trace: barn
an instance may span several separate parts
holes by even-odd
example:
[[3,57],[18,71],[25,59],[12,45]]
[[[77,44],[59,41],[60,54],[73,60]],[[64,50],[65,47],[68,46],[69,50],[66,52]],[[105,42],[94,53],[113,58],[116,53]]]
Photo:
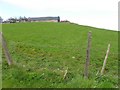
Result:
[[60,17],[59,16],[57,17],[30,17],[27,19],[31,22],[60,22]]

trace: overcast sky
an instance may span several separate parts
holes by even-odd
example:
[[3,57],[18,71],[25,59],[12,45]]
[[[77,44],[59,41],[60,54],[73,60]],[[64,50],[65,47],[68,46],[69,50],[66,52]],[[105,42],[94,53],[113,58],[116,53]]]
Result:
[[118,1],[120,0],[0,0],[0,16],[4,19],[6,19],[10,17],[17,17],[21,16],[32,17],[52,16],[60,16],[61,18],[61,20],[69,20],[69,21],[77,23],[83,25],[93,26],[95,27],[109,29],[114,30],[118,30]]

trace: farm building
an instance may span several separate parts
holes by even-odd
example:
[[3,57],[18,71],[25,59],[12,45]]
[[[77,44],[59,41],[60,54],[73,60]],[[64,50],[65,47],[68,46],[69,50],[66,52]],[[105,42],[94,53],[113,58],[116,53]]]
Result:
[[3,20],[0,16],[0,23],[4,22],[3,21]]
[[31,22],[60,22],[60,17],[59,16],[57,17],[30,17],[27,19]]

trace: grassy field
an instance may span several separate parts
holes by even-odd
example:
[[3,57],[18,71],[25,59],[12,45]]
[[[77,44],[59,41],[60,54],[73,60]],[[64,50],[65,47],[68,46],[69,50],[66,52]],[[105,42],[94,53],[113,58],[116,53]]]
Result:
[[[9,50],[13,60],[14,65],[10,66],[7,65],[6,59],[4,53],[2,56],[3,61],[2,70],[2,87],[5,88],[15,88],[22,87],[37,88],[41,87],[48,88],[117,88],[118,86],[118,32],[85,26],[75,24],[65,23],[51,23],[44,22],[40,23],[25,23],[7,24],[3,24],[3,33],[6,39]],[[84,67],[86,59],[87,37],[89,31],[93,32],[92,33],[92,39],[91,50],[90,61],[89,78],[85,80],[83,76],[84,72]],[[107,47],[109,43],[111,44],[110,53],[108,57],[108,58],[105,70],[105,71],[103,76],[98,75],[101,73],[96,73],[101,70],[104,58],[106,53]],[[65,78],[64,77],[65,72],[68,67],[68,71]]]
[[[2,44],[0,41],[0,89],[2,89]],[[0,33],[2,30],[2,24],[0,24]],[[1,38],[0,40],[1,41]]]

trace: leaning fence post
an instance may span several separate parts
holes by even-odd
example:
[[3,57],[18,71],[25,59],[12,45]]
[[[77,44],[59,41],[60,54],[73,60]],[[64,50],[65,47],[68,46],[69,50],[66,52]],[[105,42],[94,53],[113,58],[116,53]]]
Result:
[[101,70],[101,75],[103,75],[106,64],[108,56],[110,49],[110,44],[108,44],[108,48],[106,54],[103,64],[103,66]]
[[87,78],[88,78],[88,72],[90,60],[90,53],[91,41],[91,32],[89,32],[88,35],[88,44],[87,49],[86,62],[85,66],[84,77]]
[[3,32],[0,32],[0,36],[2,43],[2,45],[5,55],[6,58],[9,66],[10,65],[12,64],[12,60],[10,56],[10,54],[8,50],[6,42],[4,37],[2,33]]

